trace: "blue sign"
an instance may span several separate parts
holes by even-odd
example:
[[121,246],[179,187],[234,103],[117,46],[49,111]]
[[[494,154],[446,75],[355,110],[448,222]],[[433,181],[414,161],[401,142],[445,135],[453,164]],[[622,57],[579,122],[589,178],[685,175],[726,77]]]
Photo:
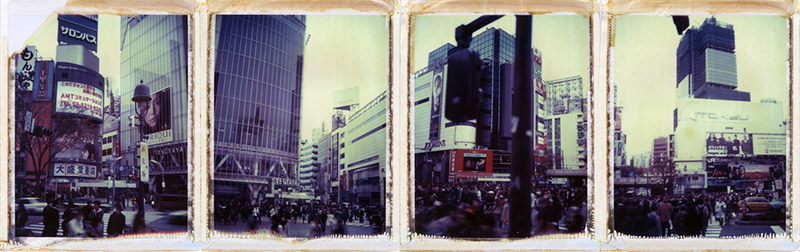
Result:
[[78,45],[82,45],[86,48],[94,52],[97,52],[97,29],[98,23],[96,17],[79,15],[59,15],[58,19],[59,23],[58,32],[58,40],[59,44]]

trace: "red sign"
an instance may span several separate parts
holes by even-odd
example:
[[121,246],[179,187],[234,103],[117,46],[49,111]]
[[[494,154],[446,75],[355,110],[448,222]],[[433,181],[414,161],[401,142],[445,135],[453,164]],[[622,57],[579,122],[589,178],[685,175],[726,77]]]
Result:
[[457,172],[480,173],[492,173],[492,150],[466,150],[460,149],[456,151],[456,156],[455,165]]
[[39,69],[40,69],[39,76],[38,92],[37,95],[38,99],[46,99],[47,97],[47,88],[49,69],[49,62],[47,61],[40,61],[39,64],[40,64]]

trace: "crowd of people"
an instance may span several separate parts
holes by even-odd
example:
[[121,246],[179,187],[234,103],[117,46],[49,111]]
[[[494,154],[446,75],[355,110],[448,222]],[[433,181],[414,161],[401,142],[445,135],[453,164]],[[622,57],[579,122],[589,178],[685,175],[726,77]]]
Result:
[[[144,230],[144,217],[137,214],[131,230],[126,224],[126,217],[122,214],[123,206],[118,202],[114,207],[114,212],[110,215],[107,226],[103,221],[103,217],[105,213],[99,201],[91,202],[81,207],[76,206],[73,202],[69,202],[63,213],[54,206],[52,201],[48,201],[46,206],[43,211],[43,223],[44,227],[40,237],[56,237],[60,228],[64,237],[109,237],[113,237],[127,233],[135,233]],[[28,221],[28,212],[24,204],[18,204],[16,212],[16,232],[17,236],[34,236],[31,230],[25,228]],[[104,227],[106,231],[104,235]]]
[[307,223],[311,225],[308,237],[318,237],[331,234],[336,235],[345,235],[348,222],[368,223],[373,227],[374,233],[379,234],[384,232],[385,220],[385,214],[382,208],[373,207],[351,206],[340,204],[322,204],[292,203],[274,204],[270,203],[252,204],[247,201],[230,199],[219,201],[215,207],[215,222],[225,225],[235,225],[241,221],[248,225],[248,230],[253,233],[258,232],[266,217],[272,233],[279,236],[291,236],[289,224]]
[[625,234],[644,237],[673,236],[705,236],[709,225],[716,222],[721,226],[729,225],[737,215],[741,216],[744,209],[740,209],[739,202],[747,197],[757,196],[764,197],[769,200],[776,200],[772,194],[760,193],[722,192],[718,193],[698,193],[673,196],[649,196],[627,197],[615,194],[614,225],[616,231]]
[[[509,198],[509,183],[481,182],[472,182],[421,184],[416,185],[415,229],[417,233],[437,236],[471,238],[495,238],[506,237],[508,233],[510,217],[510,206],[513,199]],[[538,186],[534,184],[531,195],[532,229],[532,235],[542,235],[566,232],[582,232],[585,226],[586,214],[586,188],[553,186]]]

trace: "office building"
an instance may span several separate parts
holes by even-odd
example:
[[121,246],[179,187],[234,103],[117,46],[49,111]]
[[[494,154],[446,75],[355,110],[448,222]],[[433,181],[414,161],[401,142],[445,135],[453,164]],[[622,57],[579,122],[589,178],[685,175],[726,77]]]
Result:
[[299,161],[301,91],[304,48],[306,24],[303,16],[245,15],[217,15],[216,19],[214,67],[214,123],[213,127],[214,155],[213,179],[215,196],[255,203],[275,200],[285,193],[301,191],[298,171]]
[[336,184],[338,201],[356,205],[384,207],[386,190],[385,186],[387,155],[388,151],[387,146],[387,95],[385,91],[368,103],[347,118],[347,123],[344,127],[333,131],[332,135],[338,135],[338,141],[331,142],[332,147],[336,143],[336,151],[331,154],[336,161],[338,165],[338,171],[331,174],[338,174],[338,180]]
[[712,17],[705,20],[700,27],[693,27],[687,30],[682,37],[676,53],[677,62],[676,85],[682,82],[685,78],[690,77],[689,86],[686,91],[695,98],[744,101],[750,101],[750,93],[738,91],[737,70],[735,51],[735,39],[733,26],[719,21]]
[[[121,175],[140,177],[135,169],[137,165],[138,142],[142,130],[148,146],[150,162],[149,179],[146,190],[162,195],[176,195],[176,197],[186,197],[188,190],[188,170],[187,155],[188,139],[190,134],[188,126],[189,115],[188,104],[188,47],[188,21],[186,16],[178,15],[147,15],[132,17],[121,17],[120,24],[122,49],[120,55],[120,125],[119,136],[122,155],[120,171]],[[140,84],[148,86],[152,99],[142,125],[131,120],[138,121],[135,109],[136,105],[132,102],[135,86]]]

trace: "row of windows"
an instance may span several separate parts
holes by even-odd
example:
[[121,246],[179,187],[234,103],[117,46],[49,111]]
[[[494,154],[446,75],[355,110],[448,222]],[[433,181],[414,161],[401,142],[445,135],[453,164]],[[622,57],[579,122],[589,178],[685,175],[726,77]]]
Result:
[[296,154],[298,150],[296,146],[298,145],[299,133],[295,132],[290,134],[284,133],[274,130],[266,130],[257,128],[253,129],[247,129],[248,127],[242,124],[230,123],[218,123],[215,128],[215,142],[225,142],[267,148]]
[[216,65],[217,72],[237,76],[242,79],[247,79],[264,83],[272,84],[284,89],[294,90],[300,87],[294,84],[297,77],[297,70],[301,70],[302,65],[298,65],[298,59],[297,54],[270,53],[270,57],[283,57],[287,59],[281,62],[268,61],[269,58],[254,58],[247,55],[239,54],[223,51],[218,51]]
[[227,98],[221,98],[217,103],[215,114],[215,126],[218,126],[217,123],[235,123],[250,126],[259,129],[276,130],[280,132],[293,132],[299,125],[299,108],[293,107],[291,112],[281,109],[274,109],[267,106],[256,103]]

